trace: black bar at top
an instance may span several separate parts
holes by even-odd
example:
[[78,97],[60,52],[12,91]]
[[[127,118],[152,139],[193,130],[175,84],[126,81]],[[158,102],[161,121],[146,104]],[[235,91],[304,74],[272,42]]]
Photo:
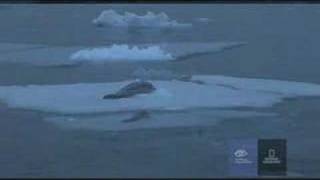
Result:
[[320,0],[0,0],[0,4],[17,4],[42,3],[55,3],[65,3],[72,4],[70,3],[82,4],[86,4],[107,3],[139,3],[144,4],[159,3],[167,4],[188,3],[203,3],[224,4],[260,4],[258,3],[267,4],[313,4],[315,3],[320,4]]

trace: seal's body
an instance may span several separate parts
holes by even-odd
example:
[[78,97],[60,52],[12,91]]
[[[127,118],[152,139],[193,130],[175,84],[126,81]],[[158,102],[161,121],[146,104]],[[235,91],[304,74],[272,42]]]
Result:
[[114,99],[127,98],[140,94],[146,94],[151,93],[157,89],[149,82],[143,81],[137,81],[132,83],[131,83],[126,86],[122,88],[117,92],[113,94],[109,94],[104,96],[103,99]]

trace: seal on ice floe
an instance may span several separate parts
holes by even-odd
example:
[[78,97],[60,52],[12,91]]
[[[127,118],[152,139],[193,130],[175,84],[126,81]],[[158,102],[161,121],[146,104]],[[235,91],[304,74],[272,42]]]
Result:
[[137,81],[133,82],[120,89],[120,90],[113,94],[109,94],[104,96],[103,99],[114,99],[127,98],[140,94],[146,94],[151,93],[156,90],[152,83],[145,81]]

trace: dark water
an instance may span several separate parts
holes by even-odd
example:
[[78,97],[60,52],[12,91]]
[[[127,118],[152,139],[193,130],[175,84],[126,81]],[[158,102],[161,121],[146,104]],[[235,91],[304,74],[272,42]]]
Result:
[[[320,26],[318,22],[320,15],[320,5],[208,5],[194,4],[192,5],[7,5],[0,9],[0,43],[15,43],[40,44],[51,46],[96,46],[117,43],[133,44],[138,43],[169,42],[194,42],[235,41],[248,42],[246,46],[215,54],[210,54],[192,57],[184,61],[161,63],[122,63],[98,65],[82,65],[74,67],[37,67],[27,64],[0,63],[0,85],[52,84],[61,84],[83,82],[97,82],[116,81],[130,78],[133,71],[140,66],[171,70],[175,72],[193,74],[220,74],[241,77],[252,77],[320,83],[318,43],[320,39]],[[211,127],[175,128],[152,130],[118,132],[62,129],[42,120],[43,114],[30,111],[9,109],[3,104],[0,108],[0,177],[151,177],[213,177],[228,176],[228,170],[226,147],[228,140],[235,138],[286,138],[288,142],[288,175],[319,176],[320,160],[317,154],[320,149],[318,141],[320,124],[318,120],[320,104],[319,98],[300,98],[276,105],[268,110],[279,113],[279,118],[237,118],[225,120]],[[143,14],[147,11],[159,12],[164,11],[172,18],[182,22],[189,22],[198,17],[206,17],[214,20],[208,24],[197,24],[191,29],[164,31],[142,31],[132,30],[128,31],[109,28],[97,28],[90,23],[103,9],[112,9]]]

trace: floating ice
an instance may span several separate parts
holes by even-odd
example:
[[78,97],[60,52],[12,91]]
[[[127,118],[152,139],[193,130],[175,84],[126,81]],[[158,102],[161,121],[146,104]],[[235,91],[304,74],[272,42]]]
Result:
[[136,46],[130,47],[127,45],[113,45],[109,47],[99,48],[86,49],[78,51],[72,54],[70,58],[71,60],[80,61],[93,61],[97,62],[110,61],[142,61],[140,60],[147,61],[153,61],[172,60],[173,58],[171,54],[167,52],[166,52],[158,46],[138,47]]
[[0,99],[11,107],[16,108],[21,108],[60,113],[69,114],[85,113],[108,112],[124,112],[142,110],[171,110],[197,108],[243,107],[268,107],[283,100],[283,98],[301,96],[320,96],[320,85],[308,83],[291,82],[274,80],[240,78],[220,76],[194,76],[193,80],[200,80],[206,83],[202,85],[189,82],[175,81],[151,81],[157,90],[153,93],[135,96],[130,98],[115,100],[105,100],[101,98],[106,94],[113,93],[132,81],[128,81],[111,83],[89,83],[61,85],[39,85],[17,86],[4,86],[0,87]]
[[106,47],[100,47],[80,50],[70,55],[70,60],[78,62],[80,61],[95,62],[122,61],[163,61],[179,59],[194,55],[201,54],[217,52],[241,46],[245,44],[240,42],[221,42],[219,43],[178,43],[147,45],[148,44],[142,45],[130,46],[125,44],[121,45],[113,45]]
[[127,12],[126,12],[122,15],[113,10],[105,10],[96,18],[92,21],[95,25],[100,26],[104,26],[125,27],[134,27],[155,28],[165,28],[186,27],[191,27],[192,25],[193,24],[183,23],[179,23],[175,20],[171,20],[166,14],[162,12],[158,14],[152,12],[148,12],[144,15],[138,15],[133,13]]

